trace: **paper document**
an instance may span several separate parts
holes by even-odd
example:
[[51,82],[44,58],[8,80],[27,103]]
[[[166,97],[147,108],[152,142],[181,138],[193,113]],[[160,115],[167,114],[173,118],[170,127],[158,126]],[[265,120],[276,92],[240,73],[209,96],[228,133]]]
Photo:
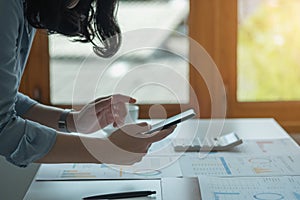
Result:
[[[111,166],[103,164],[42,164],[40,168],[37,173],[36,180],[72,180],[107,179],[153,179],[165,177],[175,177],[182,176],[180,166],[178,161],[173,162],[173,164],[168,166],[162,167],[159,163],[161,158],[150,158],[149,163],[142,166],[122,166],[124,167],[116,166]],[[167,157],[162,159],[168,159]]]
[[199,176],[198,179],[199,182],[202,200],[300,200],[300,176],[292,176],[270,177],[236,177],[232,178],[230,177],[215,177]]
[[161,180],[97,180],[91,181],[34,181],[31,186],[31,187],[27,192],[23,200],[81,200],[85,197],[88,197],[96,195],[100,195],[118,193],[140,191],[156,191],[156,194],[149,196],[145,197],[131,198],[121,199],[124,200],[162,200]]
[[295,142],[290,139],[277,139],[273,140],[265,139],[263,140],[243,140],[243,144],[237,146],[233,148],[226,151],[214,152],[209,153],[209,156],[228,156],[232,155],[236,156],[243,155],[254,155],[252,154],[261,155],[286,155],[286,152],[292,152],[296,154],[299,153],[300,155],[300,148]]
[[182,172],[184,177],[195,177],[200,175],[215,176],[263,176],[274,175],[272,176],[281,175],[300,175],[300,154],[293,155],[267,156],[263,155],[263,156],[258,155],[244,156],[210,157],[200,158],[196,156],[185,156],[181,157],[179,161]]

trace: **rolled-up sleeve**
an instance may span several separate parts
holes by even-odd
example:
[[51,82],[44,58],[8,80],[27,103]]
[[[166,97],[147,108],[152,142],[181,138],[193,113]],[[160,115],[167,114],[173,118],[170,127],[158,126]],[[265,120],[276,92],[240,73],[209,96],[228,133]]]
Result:
[[36,104],[38,103],[36,101],[21,93],[18,93],[17,96],[17,101],[15,105],[15,107],[16,111],[19,116],[23,116],[30,108]]
[[21,117],[28,109],[36,103],[28,97],[18,92],[20,80],[23,72],[23,68],[25,65],[26,59],[30,46],[32,37],[29,37],[29,33],[25,32],[24,23],[23,0],[0,0],[0,26],[2,30],[0,32],[0,114],[0,155],[5,156],[8,161],[18,166],[23,167],[45,156],[51,149],[56,139],[56,131],[52,129]]
[[25,167],[29,164],[45,156],[49,151],[52,147],[55,141],[56,134],[55,130],[44,126],[32,121],[21,119],[23,118],[13,115],[8,117],[9,119],[1,129],[0,136],[0,151],[3,156],[5,156],[8,161],[20,167]]

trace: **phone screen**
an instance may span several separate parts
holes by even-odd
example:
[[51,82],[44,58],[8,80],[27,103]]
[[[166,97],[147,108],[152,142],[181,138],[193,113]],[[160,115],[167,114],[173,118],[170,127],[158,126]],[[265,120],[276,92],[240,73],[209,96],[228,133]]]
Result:
[[144,133],[146,134],[150,134],[156,131],[157,131],[168,128],[169,127],[173,125],[177,124],[186,120],[194,117],[196,114],[193,109],[189,109],[189,110],[183,112],[171,117],[164,120],[158,123],[152,125],[150,130]]

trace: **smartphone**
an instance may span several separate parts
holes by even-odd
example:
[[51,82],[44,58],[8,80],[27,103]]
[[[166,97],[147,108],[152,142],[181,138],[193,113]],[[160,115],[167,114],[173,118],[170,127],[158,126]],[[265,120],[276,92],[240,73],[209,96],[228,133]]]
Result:
[[214,138],[206,140],[206,145],[204,146],[197,137],[192,141],[192,143],[184,139],[175,139],[173,142],[173,146],[175,151],[180,152],[191,152],[208,151],[225,151],[243,143],[242,139],[240,139],[236,133],[232,132],[231,132],[217,138]]
[[146,134],[150,134],[157,131],[165,129],[171,126],[187,120],[192,118],[197,115],[193,109],[190,109],[183,112],[171,117],[164,120],[158,123],[151,125],[151,129],[144,133]]

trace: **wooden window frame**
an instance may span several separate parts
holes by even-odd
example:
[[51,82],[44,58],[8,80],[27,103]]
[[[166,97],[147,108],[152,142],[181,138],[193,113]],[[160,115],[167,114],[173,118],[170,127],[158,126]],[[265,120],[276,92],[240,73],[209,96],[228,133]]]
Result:
[[[215,62],[223,78],[227,95],[227,118],[273,118],[279,122],[288,132],[300,132],[300,111],[300,101],[276,102],[238,102],[236,93],[237,89],[237,4],[237,0],[190,0],[189,34],[191,38],[195,40],[205,48]],[[30,57],[28,61],[28,66],[23,77],[23,82],[20,89],[27,94],[43,103],[50,104],[49,60],[48,41],[46,31],[38,31],[32,48]],[[202,78],[191,65],[190,68],[190,82],[192,89],[196,92],[198,103],[201,109],[200,118],[210,118],[211,114],[210,96]],[[183,107],[186,108],[194,107],[194,101],[184,105],[172,104],[162,105],[168,110],[168,115],[172,115],[178,113]],[[148,118],[148,111],[151,105],[140,105],[140,114],[141,118]],[[56,105],[63,107],[69,107],[72,105]],[[192,55],[194,49],[190,49]]]
[[43,104],[50,104],[50,83],[49,62],[50,56],[49,58],[48,33],[44,30],[38,30],[36,33],[27,62],[27,65],[25,69],[20,87],[20,91]]
[[[222,75],[226,89],[227,97],[227,117],[232,118],[266,118],[271,117],[278,121],[287,132],[291,133],[300,133],[300,111],[300,101],[287,101],[265,102],[237,102],[237,35],[238,29],[238,18],[237,14],[238,8],[238,4],[237,0],[191,0],[191,21],[192,37],[198,41],[207,50],[214,60],[218,67]],[[197,84],[197,79],[195,82],[190,82],[194,85]],[[201,96],[201,91],[198,92]]]

